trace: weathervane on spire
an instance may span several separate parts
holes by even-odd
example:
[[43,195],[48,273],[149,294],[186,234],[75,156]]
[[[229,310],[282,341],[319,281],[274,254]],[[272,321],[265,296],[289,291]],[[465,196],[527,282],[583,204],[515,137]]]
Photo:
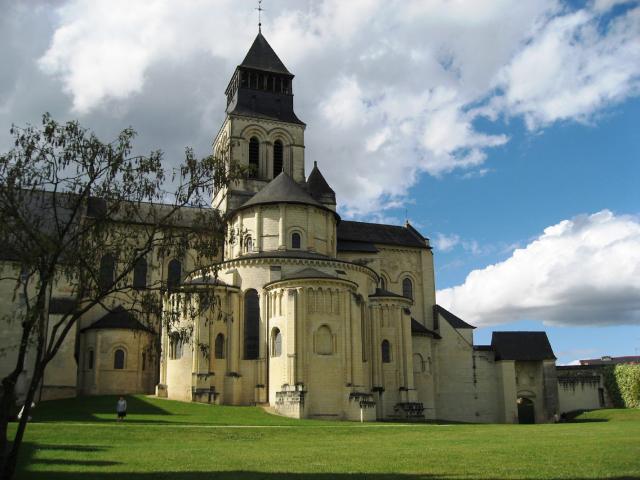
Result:
[[259,24],[258,22],[259,29],[259,33],[261,33],[261,12],[264,11],[264,10],[261,5],[262,4],[262,0],[258,0],[258,6],[255,10],[259,11],[258,12],[258,14]]

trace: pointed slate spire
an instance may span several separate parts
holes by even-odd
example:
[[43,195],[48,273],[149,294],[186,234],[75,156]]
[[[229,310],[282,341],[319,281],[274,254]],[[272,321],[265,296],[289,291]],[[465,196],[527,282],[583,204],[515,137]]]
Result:
[[329,185],[320,171],[317,166],[317,162],[314,160],[314,166],[306,182],[308,192],[314,199],[326,205],[331,205],[335,206],[336,204],[335,192]]
[[259,32],[240,66],[260,70],[289,75],[292,75],[290,73],[269,44],[261,32]]

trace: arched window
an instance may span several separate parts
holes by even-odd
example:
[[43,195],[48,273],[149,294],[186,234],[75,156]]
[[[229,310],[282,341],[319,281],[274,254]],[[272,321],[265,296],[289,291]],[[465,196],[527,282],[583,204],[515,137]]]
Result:
[[225,339],[224,335],[221,333],[216,336],[215,343],[215,358],[218,359],[224,359],[225,357]]
[[120,349],[116,349],[114,353],[114,369],[124,369],[125,367],[125,354],[124,350]]
[[259,166],[259,149],[260,151],[259,141],[256,137],[252,137],[249,142],[249,178],[255,178],[258,176]]
[[114,282],[115,266],[115,257],[111,254],[105,254],[101,259],[100,263],[99,280],[99,286],[101,290],[108,290],[112,286]]
[[410,299],[413,299],[413,286],[412,282],[410,278],[407,277],[403,279],[402,286],[403,292],[403,296]]
[[385,278],[381,276],[380,279],[379,284],[381,289],[383,290],[387,290],[387,287]]
[[281,356],[282,350],[282,335],[280,330],[276,327],[273,327],[271,335],[271,357],[277,357]]
[[259,355],[259,322],[260,312],[258,292],[252,289],[245,292],[244,305],[244,359],[257,359]]
[[169,262],[168,266],[167,281],[167,286],[169,290],[173,290],[177,288],[180,284],[181,280],[182,270],[181,261],[174,259]]
[[391,346],[389,341],[385,339],[384,341],[383,339],[381,346],[381,350],[382,362],[385,363],[390,363],[391,361]]
[[283,168],[283,146],[281,140],[275,140],[273,148],[273,179],[282,172]]
[[253,247],[251,235],[244,238],[246,239],[245,240],[244,244],[245,248],[245,253],[250,253],[253,251]]
[[146,288],[147,284],[147,261],[143,258],[139,258],[136,262],[134,266],[133,279],[133,287],[137,289],[142,289]]
[[299,233],[296,232],[291,235],[291,245],[293,249],[300,249],[301,247],[301,237]]
[[94,351],[93,349],[89,349],[87,352],[87,369],[89,370],[93,370],[94,366]]
[[330,329],[327,325],[323,325],[316,331],[316,353],[322,355],[331,355],[333,352],[333,338],[332,333]]

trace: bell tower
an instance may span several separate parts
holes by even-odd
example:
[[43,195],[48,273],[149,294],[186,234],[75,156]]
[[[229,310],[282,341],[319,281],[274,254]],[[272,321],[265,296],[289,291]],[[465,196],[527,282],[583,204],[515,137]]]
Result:
[[306,125],[296,116],[293,106],[293,92],[292,87],[294,75],[290,73],[260,31],[241,64],[237,66],[226,89],[226,118],[213,143],[213,153],[227,164],[234,162],[249,168],[248,176],[215,194],[213,206],[228,211],[239,207],[283,171],[290,175],[295,181],[302,185],[305,181],[304,162],[304,132]]

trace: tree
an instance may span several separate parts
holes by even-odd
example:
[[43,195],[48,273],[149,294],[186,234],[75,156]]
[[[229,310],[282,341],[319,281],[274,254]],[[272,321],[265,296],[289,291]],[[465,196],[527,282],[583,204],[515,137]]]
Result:
[[[93,134],[74,121],[61,124],[44,114],[41,127],[11,128],[15,146],[0,158],[0,236],[4,260],[0,282],[10,282],[19,307],[3,316],[0,321],[17,323],[19,334],[12,352],[0,352],[13,357],[10,371],[2,380],[0,395],[0,453],[2,460],[0,477],[10,479],[14,474],[19,450],[29,417],[29,411],[48,364],[56,355],[69,332],[83,315],[95,308],[108,308],[106,300],[116,296],[154,328],[160,318],[172,319],[170,315],[162,316],[162,304],[169,289],[176,287],[160,280],[141,288],[135,274],[142,262],[152,257],[158,262],[174,257],[192,256],[194,269],[203,271],[214,262],[225,239],[225,220],[220,212],[208,207],[212,189],[220,189],[244,173],[241,168],[228,165],[211,156],[198,160],[188,148],[183,162],[177,169],[167,170],[163,165],[161,152],[155,151],[147,155],[132,155],[134,130],[124,129],[112,143],[103,143]],[[26,392],[25,407],[12,443],[8,437],[9,413],[15,400],[16,383],[27,362],[33,365]],[[73,306],[50,324],[48,304],[53,292],[63,289]]]

